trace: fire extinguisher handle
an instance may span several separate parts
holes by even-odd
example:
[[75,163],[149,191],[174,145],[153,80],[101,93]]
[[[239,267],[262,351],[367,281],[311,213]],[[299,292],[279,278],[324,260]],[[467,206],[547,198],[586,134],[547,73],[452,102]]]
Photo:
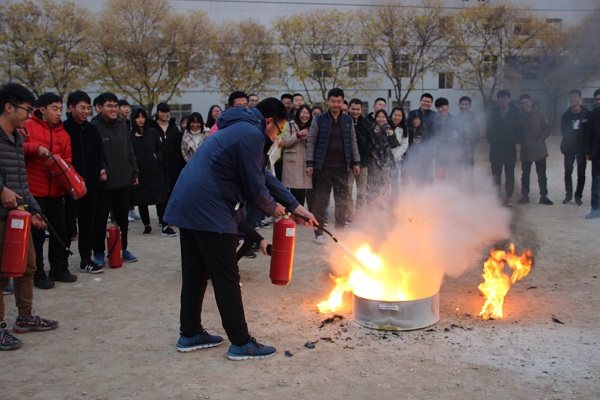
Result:
[[[327,234],[337,243],[338,241],[336,237],[334,237],[332,233],[326,229],[322,227],[318,226],[320,227],[318,228]],[[311,221],[310,220],[308,217],[290,212],[290,214],[296,217],[298,217],[306,221],[307,222]]]

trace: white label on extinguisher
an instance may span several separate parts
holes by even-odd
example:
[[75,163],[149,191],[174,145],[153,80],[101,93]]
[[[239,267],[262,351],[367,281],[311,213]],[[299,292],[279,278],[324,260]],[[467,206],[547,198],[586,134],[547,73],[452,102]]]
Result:
[[22,219],[13,219],[11,222],[11,228],[14,229],[24,229],[24,222],[26,222]]
[[286,228],[286,237],[294,237],[295,235],[295,228]]

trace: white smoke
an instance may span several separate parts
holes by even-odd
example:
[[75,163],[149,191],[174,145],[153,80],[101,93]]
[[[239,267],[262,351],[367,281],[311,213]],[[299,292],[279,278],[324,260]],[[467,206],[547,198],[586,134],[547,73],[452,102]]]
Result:
[[[366,242],[383,259],[386,269],[386,279],[405,279],[409,276],[412,295],[416,298],[428,297],[439,291],[445,275],[456,277],[461,275],[470,268],[479,267],[483,249],[495,242],[510,237],[511,213],[501,203],[489,177],[474,178],[472,174],[467,174],[468,182],[454,182],[440,181],[417,187],[404,186],[394,201],[384,198],[377,204],[370,204],[362,222],[352,224],[341,240],[353,251]],[[337,276],[348,274],[351,265],[347,259],[342,258],[342,252],[336,252],[331,258]]]

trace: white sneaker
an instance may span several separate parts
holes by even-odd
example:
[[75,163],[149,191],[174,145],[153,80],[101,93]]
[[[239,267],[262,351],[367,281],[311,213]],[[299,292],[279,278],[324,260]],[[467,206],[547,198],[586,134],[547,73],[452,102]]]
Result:
[[134,222],[135,220],[136,219],[130,216],[128,216],[128,221],[130,222]]
[[323,235],[318,235],[320,236],[316,236],[314,240],[315,243],[321,245],[325,245],[326,241]]

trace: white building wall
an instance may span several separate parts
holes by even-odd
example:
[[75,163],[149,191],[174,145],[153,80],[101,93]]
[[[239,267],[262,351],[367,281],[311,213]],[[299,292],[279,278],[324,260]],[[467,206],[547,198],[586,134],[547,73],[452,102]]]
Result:
[[[381,5],[384,1],[368,0],[330,0],[320,1],[265,0],[261,1],[231,0],[171,0],[178,12],[189,10],[205,10],[213,22],[220,23],[226,21],[234,22],[248,18],[253,18],[268,26],[278,18],[288,15],[317,9],[364,10]],[[504,0],[505,3],[528,8],[547,18],[562,19],[564,25],[576,24],[590,12],[600,6],[600,0],[578,0],[574,1],[554,0],[529,0],[526,5],[517,0]],[[431,73],[426,75],[422,81],[417,83],[416,88],[408,97],[412,109],[418,104],[420,95],[425,92],[429,92],[435,97],[445,97],[449,99],[452,109],[457,110],[458,99],[465,94],[473,98],[474,111],[481,111],[481,102],[476,93],[466,91],[458,87],[458,82],[455,80],[453,89],[438,89],[438,74]],[[205,115],[212,104],[223,104],[225,100],[221,94],[201,87],[188,90],[178,98],[174,99],[171,103],[191,104],[193,111],[198,111]],[[360,97],[371,105],[376,97],[388,98],[388,91],[392,86],[383,76],[378,85],[370,87]],[[544,89],[536,85],[534,81],[522,81],[517,92],[513,93],[513,98],[525,91],[529,92],[542,107],[546,109],[547,103],[544,97]],[[479,0],[442,0],[442,4],[451,9],[458,9],[478,4]],[[76,2],[96,11],[101,10],[104,1],[94,0],[80,0]],[[600,82],[596,82],[582,89],[584,97],[591,98],[594,90],[600,86]],[[420,4],[420,0],[404,0],[406,7],[414,7]],[[356,96],[352,88],[344,88],[348,99]],[[496,4],[501,0],[493,0]],[[284,92],[283,87],[278,94]],[[391,109],[391,100],[388,105]],[[297,91],[301,92],[300,86]]]

